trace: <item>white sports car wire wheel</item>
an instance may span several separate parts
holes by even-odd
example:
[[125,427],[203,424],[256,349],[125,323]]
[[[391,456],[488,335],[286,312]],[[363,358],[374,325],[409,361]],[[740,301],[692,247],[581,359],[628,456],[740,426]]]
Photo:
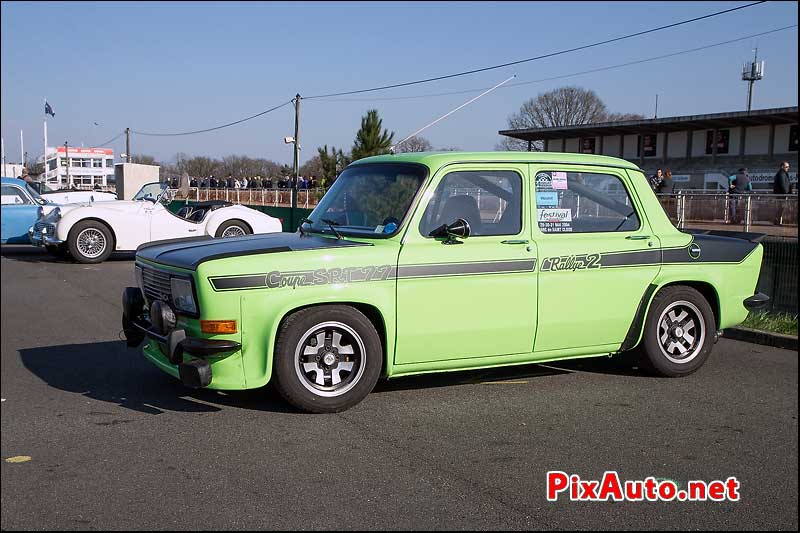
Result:
[[238,225],[231,225],[224,230],[222,234],[222,238],[243,236],[249,234],[246,230]]
[[77,247],[79,251],[84,257],[92,259],[101,256],[105,250],[108,244],[104,235],[100,230],[92,227],[90,227],[80,232],[77,237]]

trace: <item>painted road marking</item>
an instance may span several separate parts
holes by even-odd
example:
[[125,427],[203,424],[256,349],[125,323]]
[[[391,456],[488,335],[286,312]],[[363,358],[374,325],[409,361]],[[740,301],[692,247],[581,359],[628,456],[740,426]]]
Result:
[[8,463],[21,463],[30,461],[32,458],[29,456],[13,456],[15,457],[10,457],[4,460]]

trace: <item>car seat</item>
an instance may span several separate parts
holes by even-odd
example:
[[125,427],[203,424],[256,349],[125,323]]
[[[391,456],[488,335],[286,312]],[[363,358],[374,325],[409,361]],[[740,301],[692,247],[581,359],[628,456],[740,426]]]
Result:
[[194,209],[190,206],[183,206],[176,214],[176,216],[189,220],[191,215]]
[[191,214],[188,220],[192,221],[193,222],[201,222],[206,214],[206,210],[204,209],[198,209],[191,213]]
[[467,221],[470,227],[471,234],[476,235],[480,234],[482,224],[479,207],[475,198],[468,195],[457,195],[449,198],[446,202],[439,219],[440,224],[452,224],[456,219],[461,218]]

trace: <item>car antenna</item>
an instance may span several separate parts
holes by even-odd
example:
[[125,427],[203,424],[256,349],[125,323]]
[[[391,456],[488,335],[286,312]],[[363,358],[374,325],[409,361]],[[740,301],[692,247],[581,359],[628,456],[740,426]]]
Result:
[[397,143],[390,147],[390,153],[394,154],[397,147],[408,140],[412,138],[431,126],[446,118],[452,114],[496,89],[515,78],[516,74],[512,76],[466,102],[422,128],[413,133]]

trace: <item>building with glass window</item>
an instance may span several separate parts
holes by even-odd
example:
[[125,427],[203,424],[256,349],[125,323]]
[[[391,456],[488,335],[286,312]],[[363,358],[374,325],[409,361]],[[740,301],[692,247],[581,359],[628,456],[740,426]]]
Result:
[[530,150],[599,154],[623,158],[636,164],[649,175],[655,173],[656,168],[671,169],[676,189],[698,189],[727,190],[728,176],[736,173],[739,166],[748,168],[754,189],[771,189],[774,176],[782,160],[791,162],[790,180],[795,184],[798,159],[798,107],[790,107],[736,112],[625,121],[557,127],[503,130],[498,134],[526,141]]
[[107,148],[97,148],[69,147],[61,146],[56,147],[48,147],[46,170],[43,180],[48,186],[55,189],[72,187],[82,189],[91,189],[97,186],[106,187],[115,185],[114,172],[114,158],[113,149]]

